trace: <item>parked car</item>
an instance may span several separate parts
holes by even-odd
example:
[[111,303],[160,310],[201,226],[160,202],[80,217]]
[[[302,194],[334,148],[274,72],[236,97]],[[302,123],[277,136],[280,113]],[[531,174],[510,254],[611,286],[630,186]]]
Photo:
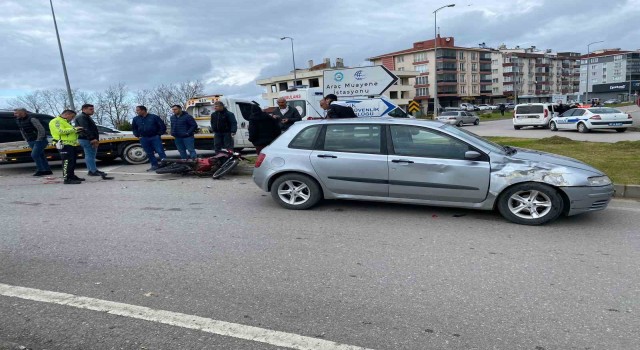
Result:
[[509,103],[505,104],[506,109],[514,109],[516,105],[513,103]]
[[298,122],[259,154],[253,174],[254,182],[284,208],[296,210],[313,208],[322,199],[348,199],[490,210],[497,209],[506,219],[519,224],[536,225],[548,223],[563,214],[572,215],[605,209],[613,196],[613,185],[606,175],[593,167],[571,158],[541,152],[498,145],[461,128],[433,121],[387,118],[359,118],[308,121]]
[[479,107],[476,106],[472,104],[468,103],[461,103],[460,105],[460,109],[467,111],[476,111],[480,110]]
[[481,104],[477,105],[477,106],[480,111],[486,110],[490,110],[494,109],[493,106],[486,104]]
[[555,111],[556,105],[549,103],[529,103],[525,104],[518,104],[514,110],[513,123],[514,129],[518,130],[527,126],[540,127],[547,128],[551,119],[557,114]]
[[614,129],[618,132],[625,132],[627,128],[633,124],[632,116],[617,109],[606,107],[592,107],[590,108],[575,108],[567,111],[560,116],[553,118],[550,123],[550,128],[552,131],[563,130],[576,130],[582,133],[586,133],[593,129]]
[[[6,143],[10,142],[23,141],[23,138],[19,128],[16,122],[16,118],[13,111],[5,110],[0,110],[0,143]],[[28,114],[38,119],[43,126],[48,137],[51,135],[48,126],[49,122],[55,117],[46,114],[32,113]]]
[[471,124],[478,125],[480,121],[478,116],[470,112],[462,111],[445,111],[438,116],[437,120],[441,122],[459,126],[460,127],[466,124]]
[[621,101],[617,99],[609,99],[605,101],[604,102],[605,106],[607,104],[617,104],[621,103]]

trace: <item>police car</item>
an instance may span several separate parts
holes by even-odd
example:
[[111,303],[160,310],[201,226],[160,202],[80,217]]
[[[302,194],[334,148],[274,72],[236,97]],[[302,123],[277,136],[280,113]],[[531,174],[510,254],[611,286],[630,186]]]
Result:
[[565,111],[562,115],[554,117],[549,123],[549,127],[552,131],[563,130],[576,130],[582,133],[586,133],[593,129],[614,129],[618,132],[625,132],[628,127],[632,126],[633,120],[630,114],[625,113],[617,109],[606,107],[592,107],[590,108],[576,108]]

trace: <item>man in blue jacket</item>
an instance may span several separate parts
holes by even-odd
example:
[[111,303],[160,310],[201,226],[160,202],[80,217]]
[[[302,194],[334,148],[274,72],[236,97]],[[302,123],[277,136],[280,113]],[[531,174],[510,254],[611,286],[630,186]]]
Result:
[[175,143],[180,155],[183,160],[187,160],[187,149],[191,159],[195,160],[197,156],[196,154],[194,133],[197,128],[197,124],[194,118],[182,109],[181,105],[174,105],[171,107],[173,114],[170,119],[171,127],[171,134],[175,139]]
[[133,118],[132,127],[133,134],[140,139],[140,143],[150,160],[151,168],[146,171],[155,171],[158,167],[158,162],[155,156],[154,152],[157,153],[161,160],[167,157],[166,156],[160,136],[166,133],[166,126],[163,120],[158,116],[154,114],[149,114],[146,107],[142,105],[136,107],[136,112],[137,116]]

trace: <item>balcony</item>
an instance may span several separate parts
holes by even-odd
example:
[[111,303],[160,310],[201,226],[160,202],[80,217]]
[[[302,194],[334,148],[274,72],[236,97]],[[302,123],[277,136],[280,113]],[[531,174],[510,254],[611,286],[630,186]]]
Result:
[[482,61],[490,61],[492,60],[491,55],[480,55],[479,60]]
[[492,90],[488,89],[490,90],[481,90],[480,93],[484,95],[490,95],[492,94]]
[[457,85],[457,80],[439,80],[437,84],[439,85],[437,86],[442,86]]

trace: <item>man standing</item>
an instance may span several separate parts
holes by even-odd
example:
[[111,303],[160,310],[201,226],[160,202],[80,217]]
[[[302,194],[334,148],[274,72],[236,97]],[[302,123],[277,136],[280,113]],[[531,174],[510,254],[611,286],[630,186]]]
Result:
[[163,120],[158,116],[154,114],[149,114],[146,107],[140,104],[135,110],[137,115],[132,122],[132,130],[135,136],[139,138],[142,146],[150,160],[151,168],[146,171],[155,171],[158,167],[158,162],[155,156],[154,151],[157,153],[161,160],[167,157],[166,156],[162,143],[161,136],[166,133],[166,126]]
[[500,109],[501,116],[504,116],[506,108],[506,105],[503,103],[502,102],[499,106],[499,111]]
[[237,131],[237,121],[235,116],[232,112],[228,111],[221,101],[216,101],[214,104],[214,111],[211,115],[211,128],[214,135],[214,151],[218,152],[223,149],[233,149],[234,145],[234,138]]
[[302,120],[300,114],[297,109],[292,107],[288,106],[286,99],[280,96],[277,101],[278,108],[276,108],[274,112],[274,116],[279,120],[282,132],[284,132],[296,122]]
[[65,110],[61,115],[50,121],[49,126],[53,139],[58,141],[60,145],[58,148],[61,158],[63,162],[62,167],[62,171],[64,180],[64,184],[80,184],[84,179],[80,178],[75,175],[75,170],[78,147],[78,134],[77,132],[82,130],[82,127],[78,127],[74,128],[70,123],[76,115],[76,112],[71,110]]
[[327,109],[327,113],[326,118],[329,119],[354,118],[357,118],[357,116],[351,107],[344,106],[333,104],[339,98],[334,94],[330,94],[325,97],[325,100],[328,106]]
[[75,125],[82,128],[79,130],[78,139],[79,143],[83,150],[85,162],[87,167],[89,176],[100,176],[104,178],[108,175],[107,174],[97,169],[96,160],[96,155],[99,144],[99,131],[96,124],[91,117],[95,111],[94,106],[90,104],[84,104],[81,108],[81,113],[76,116]]
[[255,103],[252,107],[248,130],[249,134],[249,141],[255,146],[257,154],[260,154],[263,148],[267,146],[281,134],[281,126],[278,119],[274,118],[267,113],[261,110],[260,106]]
[[32,176],[53,175],[45,156],[44,151],[48,143],[45,129],[39,120],[36,118],[27,114],[27,110],[23,108],[14,109],[14,115],[16,118],[16,122],[24,139],[32,150],[31,156],[35,163],[37,170]]
[[176,147],[180,153],[181,159],[186,160],[187,158],[187,151],[188,149],[190,159],[195,160],[197,156],[195,148],[195,142],[194,133],[197,128],[197,124],[192,116],[183,110],[180,105],[173,105],[171,109],[173,113],[170,119],[171,127],[171,134],[175,139]]

